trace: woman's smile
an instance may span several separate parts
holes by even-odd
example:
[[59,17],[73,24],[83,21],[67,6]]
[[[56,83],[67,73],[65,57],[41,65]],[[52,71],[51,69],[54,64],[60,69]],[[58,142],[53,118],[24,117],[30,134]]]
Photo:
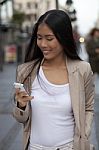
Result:
[[45,24],[41,24],[40,26],[39,24],[37,35],[37,44],[38,46],[41,50],[43,54],[46,59],[52,59],[58,57],[56,58],[61,57],[63,60],[63,54],[64,56],[63,52],[64,54],[63,48],[62,46],[56,38],[51,29]]
[[50,54],[51,52],[51,50],[42,50],[43,54],[46,55]]

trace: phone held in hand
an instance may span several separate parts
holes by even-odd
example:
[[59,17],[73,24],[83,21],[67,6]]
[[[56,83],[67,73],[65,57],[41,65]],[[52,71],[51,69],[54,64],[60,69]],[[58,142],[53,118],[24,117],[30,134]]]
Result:
[[21,83],[14,82],[14,86],[15,88],[19,88],[21,92],[22,91],[26,91],[23,84]]

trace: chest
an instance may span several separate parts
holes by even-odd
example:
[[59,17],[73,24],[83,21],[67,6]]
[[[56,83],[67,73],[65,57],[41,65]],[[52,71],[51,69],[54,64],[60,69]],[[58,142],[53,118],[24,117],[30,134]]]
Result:
[[48,69],[42,68],[44,74],[48,81],[54,84],[64,84],[68,83],[68,74],[66,68],[54,69]]
[[31,95],[35,97],[34,98],[31,102],[33,110],[37,111],[40,110],[40,114],[39,112],[40,115],[43,111],[44,109],[45,114],[48,112],[54,114],[52,113],[56,114],[59,113],[59,115],[65,114],[64,115],[68,114],[69,115],[71,113],[72,109],[71,99],[70,97],[69,84],[64,85],[62,86],[63,85],[58,85],[58,86],[50,84],[51,83],[46,82],[46,80],[43,80],[43,83],[39,81],[38,80],[37,76],[32,84],[32,86]]

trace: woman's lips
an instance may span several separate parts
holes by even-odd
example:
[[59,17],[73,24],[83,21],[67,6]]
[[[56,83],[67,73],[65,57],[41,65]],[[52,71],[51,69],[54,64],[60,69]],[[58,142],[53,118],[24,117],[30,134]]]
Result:
[[51,52],[48,50],[43,50],[43,54],[49,54]]

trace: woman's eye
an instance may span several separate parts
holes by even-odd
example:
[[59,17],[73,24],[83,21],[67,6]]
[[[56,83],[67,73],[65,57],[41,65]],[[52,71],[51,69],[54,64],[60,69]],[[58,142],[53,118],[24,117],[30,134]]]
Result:
[[[49,37],[45,37],[44,39],[48,41],[51,41],[55,38]],[[37,35],[37,40],[42,40],[43,38],[44,37],[38,36]]]
[[43,39],[41,37],[37,37],[38,41],[39,40]]
[[47,38],[48,41],[52,41],[54,39],[52,38]]

